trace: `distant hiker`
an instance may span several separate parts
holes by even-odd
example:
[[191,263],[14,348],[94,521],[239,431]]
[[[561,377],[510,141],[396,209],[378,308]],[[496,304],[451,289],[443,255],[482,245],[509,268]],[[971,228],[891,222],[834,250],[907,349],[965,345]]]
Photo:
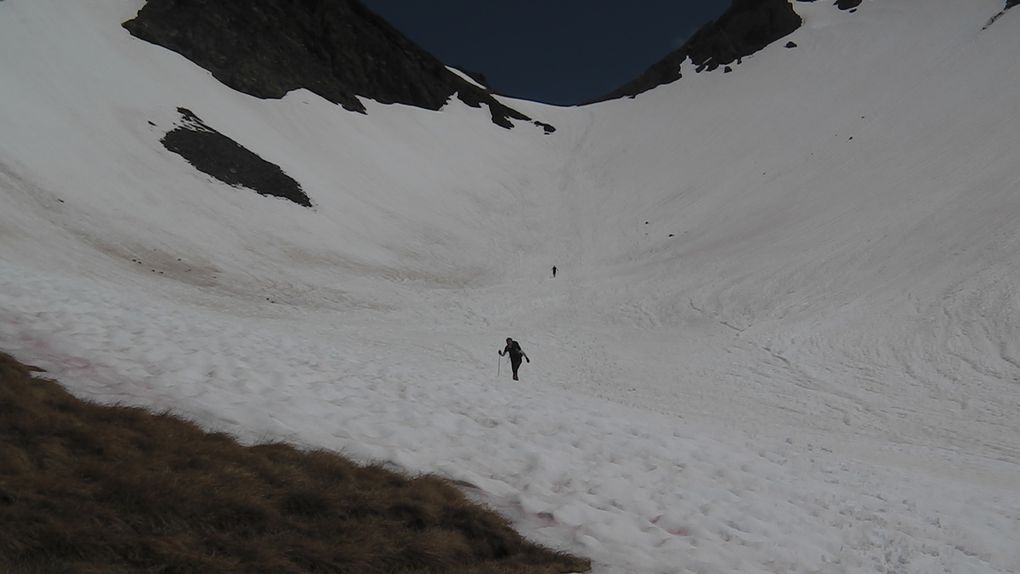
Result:
[[521,363],[522,357],[530,364],[530,359],[522,350],[519,343],[508,337],[506,340],[506,347],[498,353],[501,357],[509,353],[513,375],[513,380],[518,380],[518,370]]
[[557,273],[557,267],[554,265],[552,268],[552,277],[555,278]]

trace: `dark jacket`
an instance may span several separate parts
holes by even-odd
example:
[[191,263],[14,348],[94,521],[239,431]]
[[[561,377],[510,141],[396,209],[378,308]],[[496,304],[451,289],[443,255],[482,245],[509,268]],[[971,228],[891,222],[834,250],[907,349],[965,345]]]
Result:
[[530,360],[521,348],[517,341],[511,340],[499,354],[502,356],[508,353],[510,356],[512,362],[520,363],[522,357],[526,359],[530,362]]

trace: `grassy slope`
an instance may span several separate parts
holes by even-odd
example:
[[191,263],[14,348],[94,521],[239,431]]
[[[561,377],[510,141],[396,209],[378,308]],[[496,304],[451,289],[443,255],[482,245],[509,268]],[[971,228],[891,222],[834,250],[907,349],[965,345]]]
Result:
[[590,562],[550,551],[523,540],[498,515],[469,503],[459,491],[435,476],[407,478],[378,467],[361,467],[328,452],[302,452],[281,443],[243,447],[226,435],[205,433],[194,425],[166,414],[152,414],[137,408],[103,406],[77,400],[53,382],[31,377],[31,369],[0,353],[0,572],[243,572],[247,573],[348,572],[554,573],[589,570]]

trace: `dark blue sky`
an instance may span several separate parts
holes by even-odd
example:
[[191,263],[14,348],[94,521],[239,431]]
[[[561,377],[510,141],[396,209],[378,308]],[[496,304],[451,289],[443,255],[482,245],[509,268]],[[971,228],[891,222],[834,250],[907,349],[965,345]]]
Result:
[[718,17],[730,4],[730,0],[637,0],[630,2],[615,0],[361,0],[370,8],[446,64],[484,73],[495,91],[504,95],[556,104],[575,104],[605,94],[637,76],[648,67],[676,48],[701,25]]

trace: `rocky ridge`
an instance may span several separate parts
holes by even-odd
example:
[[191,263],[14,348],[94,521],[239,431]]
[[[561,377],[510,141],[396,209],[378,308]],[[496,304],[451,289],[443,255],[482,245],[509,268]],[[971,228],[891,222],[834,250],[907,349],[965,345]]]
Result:
[[[234,89],[259,98],[280,98],[293,89],[305,88],[346,109],[364,113],[365,108],[358,96],[384,103],[399,103],[438,111],[454,94],[471,107],[487,105],[495,124],[512,129],[512,120],[533,121],[528,116],[497,101],[490,93],[461,78],[357,0],[252,0],[245,2],[221,2],[214,0],[148,0],[135,17],[122,25],[134,36],[176,52],[212,73],[215,78]],[[548,133],[555,128],[540,122],[534,122]]]
[[675,81],[681,77],[681,64],[689,58],[698,72],[709,71],[735,63],[739,64],[742,58],[750,55],[799,28],[802,21],[787,0],[734,0],[729,9],[717,20],[704,25],[682,46],[662,59],[637,78],[608,94],[593,101],[602,101],[626,97],[632,97],[661,85]]

